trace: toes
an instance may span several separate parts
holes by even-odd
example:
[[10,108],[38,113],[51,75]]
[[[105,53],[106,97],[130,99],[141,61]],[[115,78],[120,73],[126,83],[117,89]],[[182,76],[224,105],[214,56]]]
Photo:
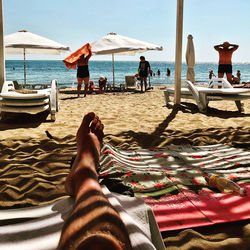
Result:
[[85,130],[88,134],[90,131],[90,124],[93,120],[95,117],[96,116],[94,112],[91,112],[89,113],[83,117],[83,119],[80,127],[78,131],[80,131]]
[[92,122],[90,129],[92,133],[96,134],[96,135],[101,142],[104,136],[104,133],[103,132],[104,126],[99,119],[98,116],[95,116],[95,117]]
[[92,133],[95,133],[96,128],[97,130],[98,125],[100,122],[98,115],[97,117],[96,115],[92,121],[91,126],[90,124],[90,129]]
[[99,126],[97,128],[95,133],[98,138],[100,142],[102,142],[104,135],[103,128],[104,130],[104,125],[100,122]]
[[87,128],[89,128],[90,124],[95,118],[96,116],[94,112],[92,112],[88,113],[88,114],[84,116],[82,123],[83,126]]

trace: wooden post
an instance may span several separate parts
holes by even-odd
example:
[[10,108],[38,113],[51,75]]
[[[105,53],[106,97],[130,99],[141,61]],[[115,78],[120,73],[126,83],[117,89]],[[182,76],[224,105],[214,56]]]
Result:
[[182,43],[183,23],[183,0],[177,0],[177,11],[176,30],[176,45],[175,64],[175,86],[174,103],[176,104],[180,104],[181,92],[181,79],[182,59]]
[[115,86],[115,79],[114,66],[114,53],[112,53],[112,58],[113,72],[113,89]]
[[0,92],[1,92],[3,84],[5,80],[5,64],[4,47],[4,40],[3,23],[3,7],[2,0],[0,0]]

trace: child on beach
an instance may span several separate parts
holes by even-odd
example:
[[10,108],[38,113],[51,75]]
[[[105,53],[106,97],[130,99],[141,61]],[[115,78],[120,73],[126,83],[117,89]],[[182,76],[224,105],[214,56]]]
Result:
[[103,76],[102,75],[99,79],[98,83],[99,83],[100,94],[101,93],[105,93],[106,92],[106,88],[107,78]]

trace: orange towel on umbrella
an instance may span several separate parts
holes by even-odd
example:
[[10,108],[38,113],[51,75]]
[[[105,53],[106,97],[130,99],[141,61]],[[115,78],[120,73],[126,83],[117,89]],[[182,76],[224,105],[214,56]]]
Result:
[[76,51],[74,52],[63,60],[63,61],[68,69],[72,68],[76,69],[77,61],[82,55],[88,56],[89,54],[92,55],[91,45],[88,43],[86,44]]

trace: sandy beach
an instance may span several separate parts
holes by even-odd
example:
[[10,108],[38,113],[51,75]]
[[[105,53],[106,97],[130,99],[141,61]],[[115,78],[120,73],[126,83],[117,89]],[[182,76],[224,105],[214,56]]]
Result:
[[163,87],[155,87],[154,89],[143,94],[129,92],[107,93],[103,95],[93,94],[86,97],[76,98],[76,94],[60,94],[60,109],[56,116],[56,122],[50,122],[50,115],[44,122],[44,115],[30,116],[26,116],[22,115],[10,117],[7,121],[5,120],[0,123],[0,140],[28,138],[46,138],[45,130],[49,131],[56,138],[60,139],[70,135],[74,136],[84,114],[93,111],[99,116],[105,126],[104,131],[106,135],[105,140],[112,143],[116,146],[128,149],[175,144],[183,144],[202,145],[220,143],[224,143],[231,145],[234,143],[246,143],[249,137],[250,115],[250,100],[244,101],[244,113],[239,113],[233,101],[226,101],[210,102],[208,113],[206,114],[199,113],[196,104],[191,100],[182,100],[183,103],[178,113],[166,107],[163,91]]
[[[48,203],[66,196],[63,186],[65,178],[69,171],[69,163],[76,149],[75,140],[75,135],[84,114],[93,111],[99,116],[105,126],[104,130],[105,136],[104,140],[119,148],[125,149],[148,148],[159,146],[187,144],[192,145],[208,145],[220,143],[243,148],[245,150],[250,150],[250,100],[244,101],[245,112],[241,114],[237,111],[236,105],[231,101],[210,102],[207,114],[199,113],[196,104],[189,100],[183,100],[180,111],[176,112],[166,106],[162,87],[154,87],[154,89],[142,94],[129,92],[120,93],[94,94],[86,97],[76,98],[76,94],[60,94],[60,109],[57,114],[55,123],[50,121],[50,116],[39,115],[33,116],[24,115],[12,116],[8,119],[0,122],[1,176],[1,208],[20,207]],[[207,246],[213,247],[216,240],[218,246],[240,246],[245,250],[249,242],[250,228],[249,221],[235,223],[231,227],[227,228],[220,225],[208,229],[186,230],[178,232],[171,232],[165,235],[165,242],[169,249],[178,249],[181,243],[184,247],[187,240],[198,247]],[[236,237],[232,231],[232,227],[239,227]],[[221,234],[222,227],[225,231]],[[212,233],[208,238],[207,233]]]

